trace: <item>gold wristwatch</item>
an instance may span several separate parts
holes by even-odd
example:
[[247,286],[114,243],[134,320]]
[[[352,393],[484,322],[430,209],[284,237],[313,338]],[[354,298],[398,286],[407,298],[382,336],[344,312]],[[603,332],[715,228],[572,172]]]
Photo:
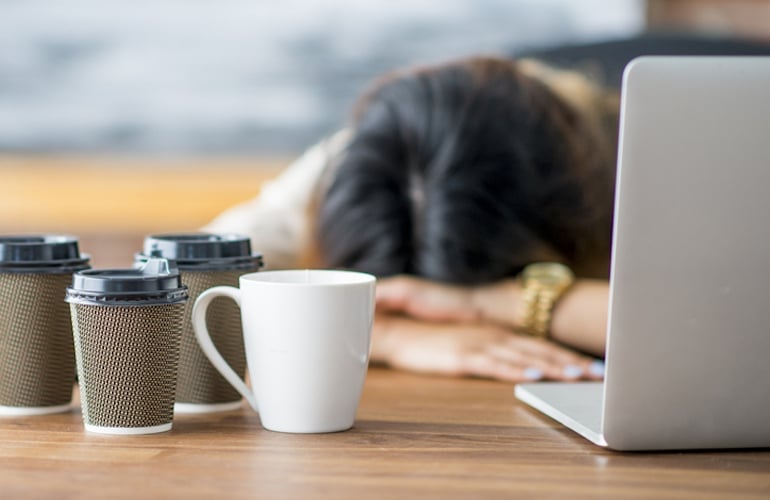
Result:
[[531,264],[525,267],[519,276],[522,292],[521,310],[522,326],[524,332],[536,337],[543,338],[548,336],[552,313],[554,307],[556,303],[574,282],[574,274],[568,267],[562,264],[553,262],[542,262]]

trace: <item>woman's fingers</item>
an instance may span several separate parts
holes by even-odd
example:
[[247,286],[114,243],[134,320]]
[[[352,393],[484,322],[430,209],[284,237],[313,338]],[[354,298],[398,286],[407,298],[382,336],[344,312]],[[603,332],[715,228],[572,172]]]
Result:
[[532,369],[527,372],[528,378],[533,379],[538,372],[542,379],[568,381],[585,379],[590,380],[600,380],[603,376],[603,363],[591,358],[570,351],[550,342],[519,335],[509,334],[507,339],[503,342],[489,344],[487,348],[490,355],[508,362],[517,366],[525,366]]
[[518,360],[523,357],[533,363],[539,368],[543,370],[545,378],[556,380],[599,379],[603,376],[596,364],[594,359],[564,348],[548,340],[530,337],[522,335],[511,334],[505,343],[489,346],[500,356],[513,356],[513,359]]

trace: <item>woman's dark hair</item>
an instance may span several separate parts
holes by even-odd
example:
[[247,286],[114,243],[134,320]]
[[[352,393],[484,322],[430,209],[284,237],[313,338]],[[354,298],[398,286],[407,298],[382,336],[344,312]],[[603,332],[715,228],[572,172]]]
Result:
[[445,282],[465,284],[489,282],[517,274],[523,266],[546,255],[576,267],[597,252],[608,253],[612,197],[612,163],[614,159],[609,142],[587,119],[538,79],[525,75],[514,60],[475,58],[390,76],[379,82],[359,103],[354,114],[351,141],[340,157],[330,162],[331,181],[319,201],[316,225],[320,256],[325,266],[355,269],[383,276],[406,273]]

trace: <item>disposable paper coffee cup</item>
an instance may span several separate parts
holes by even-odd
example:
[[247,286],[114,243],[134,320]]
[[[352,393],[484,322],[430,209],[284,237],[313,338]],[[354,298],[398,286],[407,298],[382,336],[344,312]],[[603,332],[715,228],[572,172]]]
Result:
[[[257,271],[262,267],[261,255],[252,253],[249,237],[233,234],[186,233],[152,235],[145,238],[143,252],[136,255],[136,263],[140,265],[152,256],[167,258],[174,261],[180,270],[183,283],[187,286],[190,299],[186,304],[184,313],[175,409],[176,413],[198,413],[233,410],[241,406],[242,397],[211,364],[198,345],[192,326],[191,313],[194,300],[204,291],[212,287],[222,285],[237,286],[240,275]],[[231,299],[217,298],[210,306],[207,318],[207,324],[213,340],[219,351],[243,380],[246,372],[246,361],[241,322],[240,309]]]
[[84,424],[87,431],[114,434],[146,434],[171,430],[172,424],[182,322],[187,292],[175,267],[164,259],[149,259],[141,269],[91,270],[74,274],[71,287],[67,289],[66,301],[70,303]]
[[79,253],[77,237],[62,235],[26,235],[22,236],[0,236],[0,415],[42,415],[70,410],[73,387],[75,380],[75,361],[69,307],[62,301],[73,272],[88,268],[89,256]]

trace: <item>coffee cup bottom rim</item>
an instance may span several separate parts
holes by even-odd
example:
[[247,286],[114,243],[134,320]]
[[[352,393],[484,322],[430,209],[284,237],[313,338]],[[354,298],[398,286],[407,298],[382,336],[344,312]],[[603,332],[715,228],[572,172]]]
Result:
[[175,402],[174,407],[174,412],[181,414],[196,414],[222,412],[241,409],[243,406],[243,400],[241,399],[236,401],[220,403],[201,403]]
[[38,407],[26,407],[8,406],[0,405],[0,417],[7,416],[29,416],[44,415],[68,412],[74,409],[72,403],[68,403],[63,405],[59,405]]
[[120,435],[135,435],[161,433],[162,432],[170,431],[172,427],[172,422],[155,426],[141,427],[117,427],[97,426],[89,424],[84,424],[86,431],[93,433]]

